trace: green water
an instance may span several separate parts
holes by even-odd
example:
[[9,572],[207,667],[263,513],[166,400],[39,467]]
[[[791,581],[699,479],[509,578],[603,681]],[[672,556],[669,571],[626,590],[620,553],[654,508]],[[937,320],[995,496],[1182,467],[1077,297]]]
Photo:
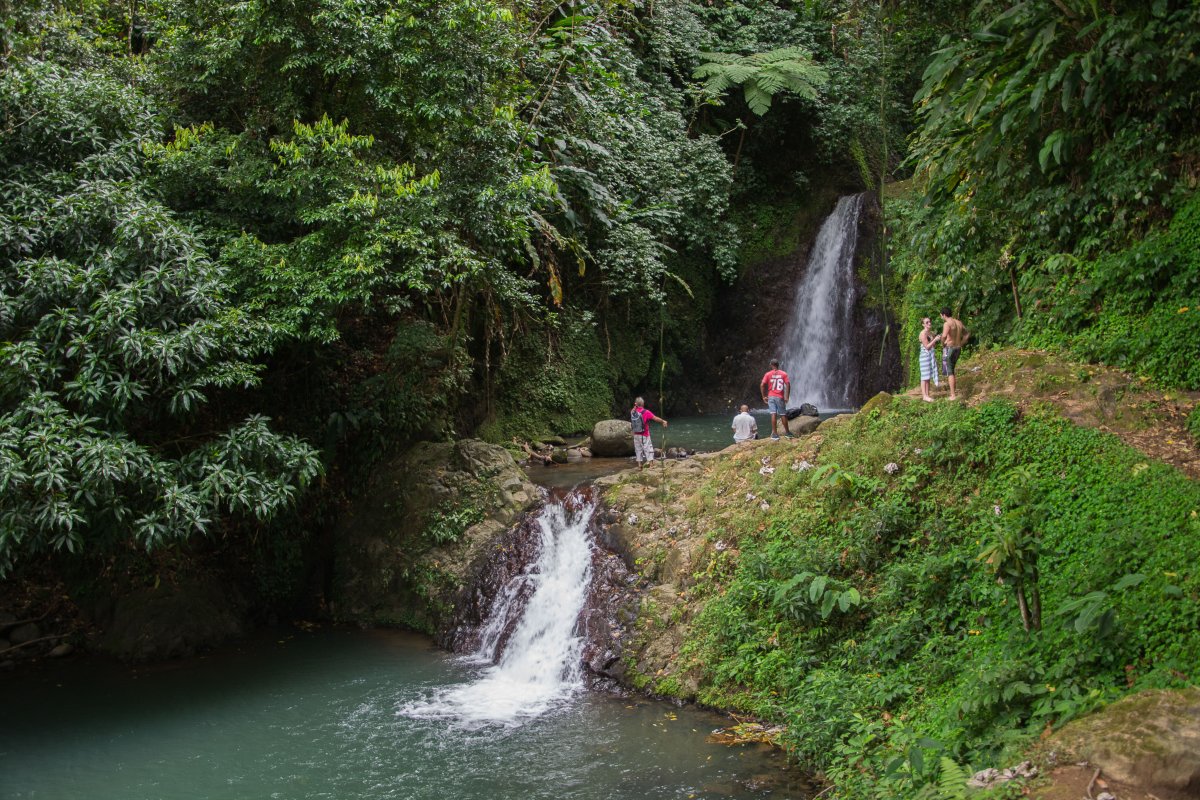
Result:
[[[655,423],[651,423],[651,436],[656,448],[679,447],[698,452],[715,452],[733,445],[731,425],[735,411],[727,414],[713,414],[684,417],[668,417],[669,424],[665,429]],[[545,466],[538,464],[521,464],[531,480],[544,486],[569,488],[590,480],[637,466],[631,455],[627,458],[599,458],[583,459],[553,466]],[[770,415],[760,408],[752,411],[758,423],[759,438],[770,437]],[[823,420],[839,412],[830,410],[820,415]]]
[[409,719],[397,711],[449,685],[474,679],[479,670],[433,647],[422,637],[383,631],[322,630],[260,638],[231,651],[165,666],[137,669],[97,662],[47,663],[38,674],[0,676],[0,797],[57,800],[151,800],[437,798],[441,800],[545,799],[798,798],[812,796],[799,777],[785,768],[779,752],[760,746],[733,748],[706,742],[706,735],[729,719],[689,708],[586,691],[563,707],[519,727],[464,728],[451,722]]

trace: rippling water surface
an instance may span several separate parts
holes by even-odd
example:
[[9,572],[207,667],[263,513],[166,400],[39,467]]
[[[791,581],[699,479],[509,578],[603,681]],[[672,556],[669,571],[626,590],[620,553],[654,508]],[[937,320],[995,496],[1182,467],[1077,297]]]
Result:
[[0,797],[105,800],[376,798],[642,800],[649,798],[802,798],[810,795],[798,776],[784,769],[779,753],[763,746],[732,748],[704,741],[707,733],[729,720],[697,710],[588,692],[519,725],[466,724],[452,715],[436,719],[414,718],[403,711],[452,687],[477,681],[485,669],[437,650],[424,639],[406,634],[335,629],[264,637],[235,650],[167,666],[135,670],[99,662],[51,663],[38,675],[0,675]]

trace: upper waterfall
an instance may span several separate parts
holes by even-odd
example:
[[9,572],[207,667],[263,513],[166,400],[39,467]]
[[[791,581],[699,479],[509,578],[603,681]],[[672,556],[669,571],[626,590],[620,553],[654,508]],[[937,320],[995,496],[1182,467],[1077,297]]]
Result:
[[856,297],[854,274],[854,261],[860,213],[865,194],[841,197],[834,210],[823,224],[815,241],[802,279],[795,291],[792,314],[781,338],[779,356],[782,368],[788,372],[792,384],[790,404],[813,403],[821,409],[846,408],[853,406],[854,373],[857,368],[852,346],[853,337],[851,328]]

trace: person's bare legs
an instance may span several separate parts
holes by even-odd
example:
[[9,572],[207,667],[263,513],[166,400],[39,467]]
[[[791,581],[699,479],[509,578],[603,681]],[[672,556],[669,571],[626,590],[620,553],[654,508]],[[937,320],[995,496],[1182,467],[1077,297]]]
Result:
[[930,394],[930,380],[921,380],[922,399],[926,402],[934,402],[934,400]]
[[949,400],[956,400],[956,380],[955,375],[952,374],[948,376],[949,392]]

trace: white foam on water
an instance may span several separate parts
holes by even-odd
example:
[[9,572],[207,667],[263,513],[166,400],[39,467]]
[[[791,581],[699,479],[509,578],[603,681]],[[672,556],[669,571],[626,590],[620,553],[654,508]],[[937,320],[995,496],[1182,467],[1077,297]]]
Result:
[[[559,500],[546,504],[537,521],[540,538],[538,555],[524,573],[516,577],[496,596],[477,652],[468,657],[470,661],[491,663],[474,682],[434,690],[433,696],[403,704],[398,713],[409,718],[446,720],[468,728],[490,725],[517,726],[567,702],[582,688],[581,654],[584,643],[577,626],[590,586],[592,545],[587,529],[595,507],[593,503],[571,512]],[[513,632],[497,661],[495,652],[523,584],[532,584],[532,591]]]

